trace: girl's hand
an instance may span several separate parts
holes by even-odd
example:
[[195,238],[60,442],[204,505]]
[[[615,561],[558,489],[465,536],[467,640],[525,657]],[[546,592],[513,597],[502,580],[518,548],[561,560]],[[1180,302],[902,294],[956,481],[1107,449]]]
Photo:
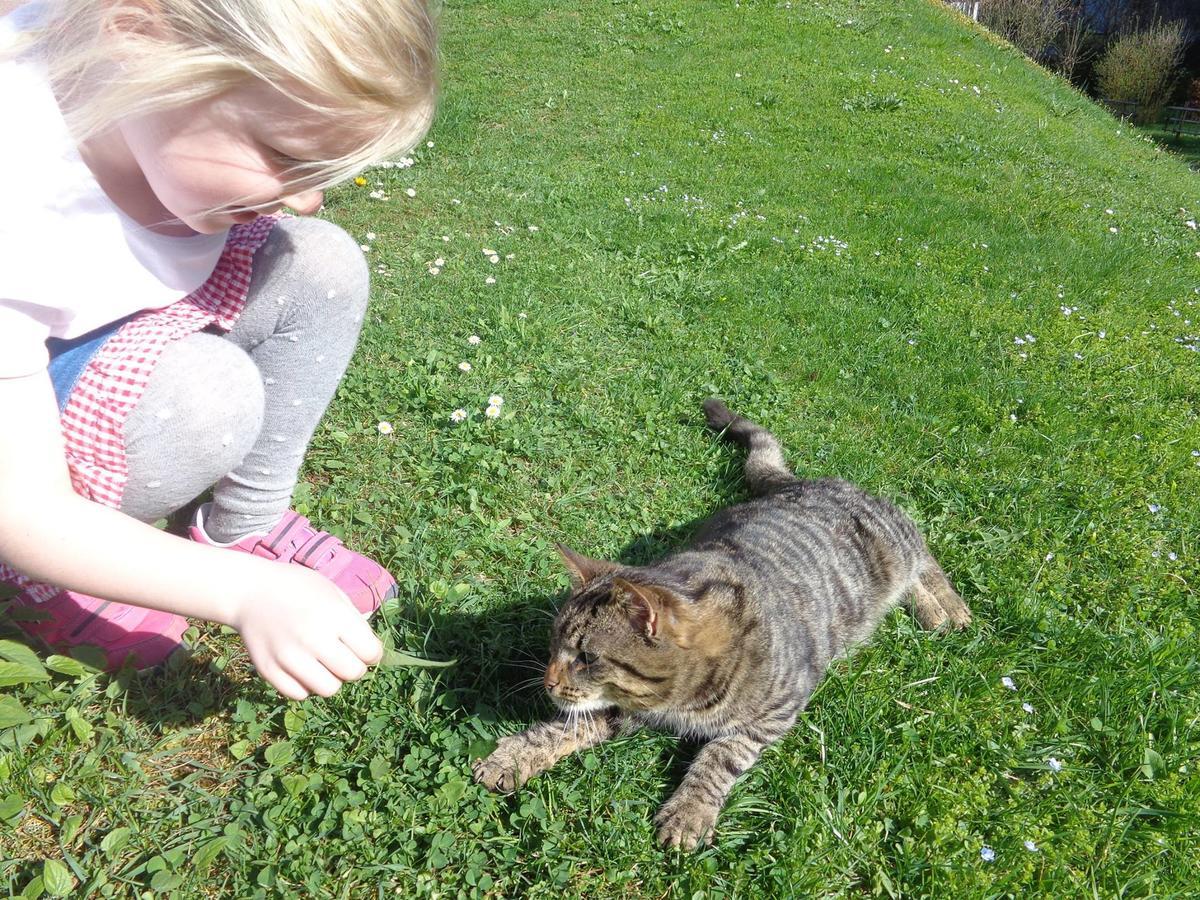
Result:
[[343,682],[358,680],[383,657],[382,643],[342,591],[320,575],[300,566],[273,566],[263,574],[266,579],[236,601],[231,623],[240,633],[258,673],[288,699],[303,700],[311,693],[326,697],[335,694]]

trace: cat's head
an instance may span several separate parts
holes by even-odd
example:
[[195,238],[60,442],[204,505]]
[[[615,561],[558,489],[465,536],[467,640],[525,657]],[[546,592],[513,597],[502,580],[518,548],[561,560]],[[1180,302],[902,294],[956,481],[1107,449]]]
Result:
[[555,617],[544,684],[555,703],[564,709],[583,711],[616,706],[629,711],[653,711],[671,708],[694,677],[698,658],[716,649],[713,645],[720,637],[720,629],[707,628],[692,598],[673,588],[640,580],[638,569],[584,557],[562,544],[558,548],[572,579],[572,592]]

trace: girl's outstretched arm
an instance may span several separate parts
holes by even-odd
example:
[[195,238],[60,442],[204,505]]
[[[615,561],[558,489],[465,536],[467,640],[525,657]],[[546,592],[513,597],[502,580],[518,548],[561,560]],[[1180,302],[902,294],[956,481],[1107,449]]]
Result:
[[46,372],[18,378],[0,378],[0,408],[11,425],[0,428],[0,558],[29,577],[89,595],[228,625],[238,629],[260,674],[288,698],[301,699],[309,693],[331,696],[343,682],[360,678],[382,655],[381,643],[342,592],[323,577],[300,566],[283,566],[246,554],[232,553],[181,539],[75,494],[69,480],[53,388]]

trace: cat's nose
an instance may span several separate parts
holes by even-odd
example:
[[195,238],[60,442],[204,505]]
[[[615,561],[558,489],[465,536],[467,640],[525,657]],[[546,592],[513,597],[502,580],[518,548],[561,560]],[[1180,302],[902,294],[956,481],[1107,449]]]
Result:
[[544,684],[545,688],[548,692],[557,687],[561,679],[561,668],[557,662],[551,662],[547,667],[544,677]]

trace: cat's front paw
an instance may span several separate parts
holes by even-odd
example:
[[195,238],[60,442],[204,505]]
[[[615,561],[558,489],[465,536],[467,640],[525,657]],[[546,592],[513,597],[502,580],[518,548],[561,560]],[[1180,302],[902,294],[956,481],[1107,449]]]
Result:
[[476,759],[472,766],[475,781],[493,792],[510,793],[524,785],[526,781],[542,770],[533,764],[529,748],[522,739],[522,735],[503,737],[498,741],[496,749],[485,759]]
[[721,808],[691,798],[674,795],[662,806],[655,817],[654,822],[657,827],[657,838],[661,846],[691,851],[699,845],[711,843],[716,822]]

